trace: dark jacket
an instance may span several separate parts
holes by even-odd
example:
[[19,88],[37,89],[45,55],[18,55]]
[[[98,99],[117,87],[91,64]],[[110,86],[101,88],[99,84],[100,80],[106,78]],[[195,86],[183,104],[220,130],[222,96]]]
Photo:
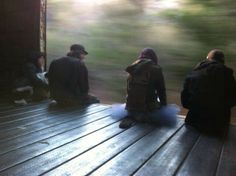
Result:
[[24,69],[23,68],[25,78],[29,81],[29,85],[30,85],[35,89],[39,88],[42,89],[40,88],[46,89],[48,88],[48,84],[42,79],[40,79],[37,75],[37,74],[42,73],[43,73],[42,69],[35,66],[35,64],[31,63],[27,63]]
[[73,57],[69,57],[67,56],[53,61],[50,65],[48,74],[50,90],[51,97],[59,101],[70,100],[78,100],[82,97],[87,95],[89,90],[88,77],[88,72],[86,67],[84,63],[80,59]]
[[228,125],[230,121],[230,108],[236,104],[236,85],[235,80],[233,76],[233,70],[220,63],[213,61],[205,60],[196,66],[190,74],[188,74],[185,80],[184,85],[183,91],[181,93],[181,98],[182,104],[185,108],[189,109],[185,122],[201,130],[206,131],[219,131]]
[[[160,66],[155,64],[150,60],[148,59],[139,59],[131,65],[126,68],[126,70],[129,74],[127,89],[127,96],[126,109],[131,110],[138,110],[136,111],[145,110],[152,110],[161,106],[166,105],[166,93],[164,77]],[[129,83],[129,79],[133,78],[132,77],[135,77],[140,74],[140,75],[145,74],[148,76],[147,91],[144,89],[140,88],[140,92],[138,87],[137,92],[134,92],[135,95],[131,95],[133,90],[129,90],[132,83]],[[146,97],[145,100],[145,105],[140,105],[140,107],[137,107],[137,102],[140,101],[142,95]],[[130,98],[128,97],[133,96]]]

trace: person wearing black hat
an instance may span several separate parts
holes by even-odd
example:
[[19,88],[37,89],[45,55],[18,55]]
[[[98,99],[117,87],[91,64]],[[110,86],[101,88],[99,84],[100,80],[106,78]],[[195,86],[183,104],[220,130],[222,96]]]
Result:
[[209,52],[207,56],[207,59],[199,63],[187,76],[185,80],[183,89],[181,93],[181,101],[183,106],[189,110],[185,120],[186,124],[194,127],[199,130],[204,132],[218,134],[223,132],[227,129],[230,122],[230,108],[236,105],[236,84],[235,79],[233,75],[233,70],[224,65],[224,53],[218,49],[214,49]]
[[71,45],[70,50],[67,55],[67,56],[54,60],[50,65],[48,73],[50,92],[51,97],[58,103],[62,105],[70,105],[77,104],[86,105],[100,102],[97,98],[93,96],[88,94],[89,92],[88,71],[86,66],[84,62],[85,57],[88,53],[82,45],[78,44]]

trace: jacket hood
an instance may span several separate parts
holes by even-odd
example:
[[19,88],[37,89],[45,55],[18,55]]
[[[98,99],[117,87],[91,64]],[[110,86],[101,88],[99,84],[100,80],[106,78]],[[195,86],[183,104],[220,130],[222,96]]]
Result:
[[125,69],[125,71],[132,75],[133,74],[138,74],[142,72],[147,70],[150,66],[154,64],[150,59],[139,59],[137,60]]
[[194,70],[199,70],[204,69],[210,66],[223,65],[221,64],[216,61],[205,60],[199,63],[199,64],[195,66]]
[[153,63],[157,65],[158,63],[158,58],[155,52],[152,48],[144,48],[142,52],[140,54],[139,59],[149,59],[153,61]]
[[219,72],[220,70],[226,72],[224,73],[233,74],[233,70],[230,68],[219,62],[212,60],[214,61],[210,60],[206,60],[201,62],[194,68],[194,71],[204,70],[205,69],[209,72],[214,72],[218,71]]

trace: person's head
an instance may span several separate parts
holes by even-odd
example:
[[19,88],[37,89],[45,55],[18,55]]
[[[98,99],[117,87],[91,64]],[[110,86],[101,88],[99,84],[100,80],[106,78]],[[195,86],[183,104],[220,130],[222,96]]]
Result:
[[31,62],[36,66],[40,68],[44,67],[45,65],[45,54],[42,52],[34,51],[30,53],[29,58],[29,62]]
[[83,59],[86,57],[84,56],[88,54],[88,53],[85,49],[83,45],[78,44],[74,44],[70,46],[70,52],[66,55],[73,57],[80,58],[78,59]]
[[221,50],[215,49],[212,50],[208,53],[207,58],[209,60],[213,60],[218,62],[224,64],[224,54]]
[[142,59],[148,59],[152,60],[155,64],[158,64],[158,58],[155,52],[152,48],[144,48],[140,54],[139,58]]

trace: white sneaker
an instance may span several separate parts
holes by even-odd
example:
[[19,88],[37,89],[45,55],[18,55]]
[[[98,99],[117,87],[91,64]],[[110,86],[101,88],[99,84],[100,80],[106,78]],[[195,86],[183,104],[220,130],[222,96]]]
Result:
[[21,99],[19,100],[14,100],[14,103],[18,105],[27,105],[27,103],[25,99]]

